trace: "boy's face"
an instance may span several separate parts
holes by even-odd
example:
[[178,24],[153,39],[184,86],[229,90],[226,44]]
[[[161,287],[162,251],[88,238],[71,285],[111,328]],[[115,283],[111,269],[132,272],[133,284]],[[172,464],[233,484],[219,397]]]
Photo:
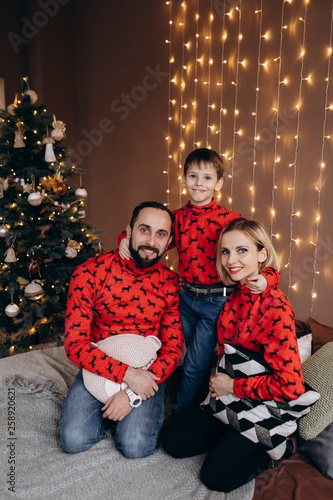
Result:
[[212,164],[201,162],[200,167],[194,164],[189,166],[185,177],[183,175],[182,186],[186,188],[192,204],[198,206],[203,206],[211,203],[215,191],[219,191],[222,187],[223,183],[223,178],[217,179],[217,174],[215,169]]

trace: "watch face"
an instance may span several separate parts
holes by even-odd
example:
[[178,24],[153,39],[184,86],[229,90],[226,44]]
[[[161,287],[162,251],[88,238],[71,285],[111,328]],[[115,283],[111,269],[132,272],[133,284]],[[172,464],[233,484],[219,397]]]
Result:
[[136,399],[132,402],[133,407],[134,406],[135,407],[140,405],[141,404],[141,400],[142,399],[138,398]]

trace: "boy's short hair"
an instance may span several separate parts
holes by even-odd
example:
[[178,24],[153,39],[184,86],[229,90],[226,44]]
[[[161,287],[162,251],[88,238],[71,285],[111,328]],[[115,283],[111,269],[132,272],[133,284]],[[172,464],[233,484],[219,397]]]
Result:
[[131,219],[130,224],[129,224],[132,230],[133,228],[135,223],[142,209],[147,208],[152,208],[161,210],[167,212],[170,217],[171,221],[171,233],[172,235],[172,230],[175,218],[173,214],[167,207],[162,204],[158,202],[152,201],[145,201],[140,204],[134,208]]
[[185,161],[183,172],[185,177],[190,165],[194,164],[200,166],[201,162],[208,163],[214,167],[216,171],[218,180],[223,177],[224,171],[224,165],[223,160],[219,154],[213,150],[206,148],[199,148],[192,151],[187,157]]

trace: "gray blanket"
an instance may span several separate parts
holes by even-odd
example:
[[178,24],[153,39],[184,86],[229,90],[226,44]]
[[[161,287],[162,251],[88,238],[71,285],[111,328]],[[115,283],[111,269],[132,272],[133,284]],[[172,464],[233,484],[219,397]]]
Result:
[[61,405],[78,369],[66,356],[63,347],[55,347],[21,354],[0,360],[0,376],[1,390],[0,399],[1,449],[0,500],[22,499],[37,500],[94,500],[101,498],[112,500],[225,500],[252,500],[254,488],[254,481],[228,494],[212,492],[199,482],[199,473],[203,456],[179,460],[170,458],[161,447],[154,455],[143,459],[133,460],[126,459],[115,449],[111,436],[107,435],[96,445],[86,452],[75,455],[68,455],[62,451],[59,444],[57,431]]

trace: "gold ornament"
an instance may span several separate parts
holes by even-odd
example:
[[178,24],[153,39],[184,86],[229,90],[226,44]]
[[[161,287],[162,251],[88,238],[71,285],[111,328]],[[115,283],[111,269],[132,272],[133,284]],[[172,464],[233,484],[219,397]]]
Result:
[[52,189],[55,194],[60,195],[64,195],[67,191],[67,185],[64,183],[62,175],[56,174],[54,176],[50,176],[49,175],[47,179],[44,178],[41,182],[44,187],[48,190]]

